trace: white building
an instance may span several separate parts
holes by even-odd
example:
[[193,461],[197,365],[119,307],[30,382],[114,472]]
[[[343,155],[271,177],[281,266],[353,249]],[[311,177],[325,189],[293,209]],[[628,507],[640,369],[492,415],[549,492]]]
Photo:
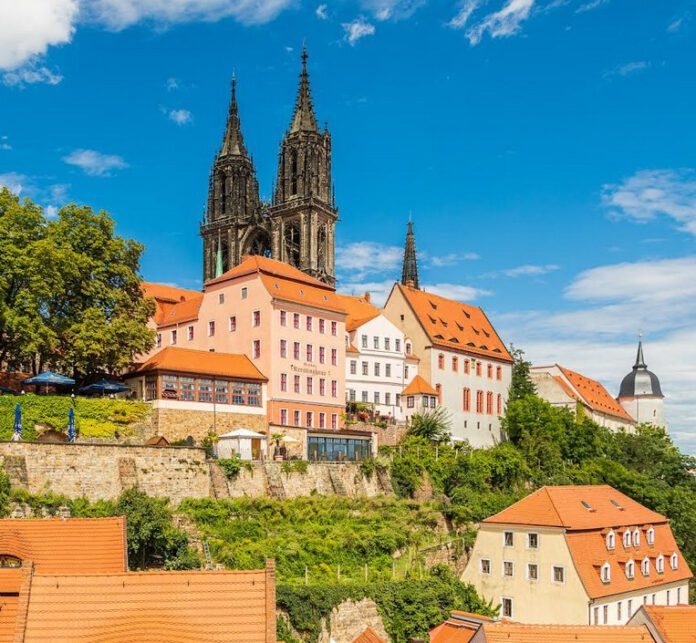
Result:
[[619,402],[615,399],[611,395],[601,383],[557,364],[543,366],[533,366],[530,370],[530,376],[536,387],[538,396],[555,406],[564,407],[576,413],[582,413],[601,426],[608,428],[614,431],[621,430],[633,432],[635,425],[635,420]]
[[412,342],[370,302],[370,296],[367,292],[363,297],[341,295],[340,299],[347,312],[346,327],[346,400],[372,404],[376,413],[403,421],[407,415],[402,408],[401,399],[402,392],[418,373],[418,360],[412,353]]
[[631,372],[625,376],[621,383],[618,400],[622,407],[635,419],[636,423],[648,423],[658,426],[668,428],[664,415],[663,402],[664,397],[662,393],[659,380],[655,374],[648,370],[643,355],[642,341],[639,342],[636,361]]

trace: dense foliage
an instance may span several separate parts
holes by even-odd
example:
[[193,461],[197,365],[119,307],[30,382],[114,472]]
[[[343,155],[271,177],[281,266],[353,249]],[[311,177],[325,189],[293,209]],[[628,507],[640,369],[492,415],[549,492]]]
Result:
[[423,411],[413,415],[410,420],[409,434],[438,442],[449,441],[450,437],[451,415],[444,407],[437,407],[436,409]]
[[89,437],[112,438],[117,434],[125,438],[134,432],[134,425],[146,419],[151,410],[148,404],[135,401],[104,398],[88,398],[78,397],[74,399],[67,396],[26,394],[22,396],[0,396],[0,440],[10,439],[13,433],[15,404],[19,403],[22,411],[23,438],[29,440],[36,438],[35,424],[41,424],[57,430],[67,430],[69,408],[74,407],[76,428],[79,437]]
[[152,302],[144,298],[138,273],[142,244],[116,236],[114,222],[106,212],[95,213],[90,207],[71,204],[61,208],[55,219],[46,219],[40,207],[27,200],[22,202],[5,188],[0,188],[0,292],[0,362],[16,369],[30,363],[35,371],[53,368],[81,379],[99,373],[116,373],[129,366],[135,354],[146,352],[154,345],[154,332],[145,325],[154,311]]

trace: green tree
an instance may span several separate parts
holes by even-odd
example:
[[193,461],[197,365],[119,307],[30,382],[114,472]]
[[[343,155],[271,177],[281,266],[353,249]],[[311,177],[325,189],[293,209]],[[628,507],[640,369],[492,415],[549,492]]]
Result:
[[438,408],[417,413],[412,416],[409,432],[412,435],[430,440],[441,442],[449,441],[450,437],[451,416],[448,411],[443,407]]
[[511,344],[509,349],[513,359],[511,383],[509,391],[508,403],[525,397],[529,395],[536,395],[536,388],[531,379],[530,373],[531,363],[524,359],[524,351],[515,347]]

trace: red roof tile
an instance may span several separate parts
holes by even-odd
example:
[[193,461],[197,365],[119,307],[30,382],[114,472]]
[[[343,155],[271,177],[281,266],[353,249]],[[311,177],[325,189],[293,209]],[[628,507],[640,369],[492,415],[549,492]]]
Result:
[[694,643],[696,639],[696,605],[661,606],[647,605],[642,607],[659,634],[666,643]]
[[491,643],[564,643],[575,641],[582,643],[653,643],[652,637],[645,626],[602,626],[580,625],[538,625],[514,623],[501,621],[494,623],[484,623],[482,627],[485,634],[485,642]]
[[628,422],[634,422],[634,420],[626,411],[617,400],[613,398],[601,383],[564,367],[557,365],[574,389],[590,408],[598,412],[613,416]]
[[383,639],[382,639],[372,627],[368,627],[357,637],[350,643],[388,643]]
[[336,294],[342,304],[347,314],[346,323],[346,330],[350,332],[356,329],[365,323],[375,318],[380,314],[380,310],[369,302],[365,297],[359,297],[347,295]]
[[402,395],[414,395],[419,394],[432,395],[434,396],[439,394],[421,375],[416,375],[404,390]]

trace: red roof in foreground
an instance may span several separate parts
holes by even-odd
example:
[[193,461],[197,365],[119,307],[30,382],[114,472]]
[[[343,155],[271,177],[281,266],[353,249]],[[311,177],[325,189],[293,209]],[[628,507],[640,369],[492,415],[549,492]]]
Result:
[[496,623],[483,623],[483,628],[486,643],[566,643],[570,641],[581,643],[654,643],[653,639],[645,626],[603,626],[581,625],[538,625],[514,623],[501,621]]
[[696,605],[682,605],[668,606],[646,605],[641,607],[645,612],[649,622],[666,643],[694,643],[696,639]]
[[492,618],[476,614],[458,611],[452,611],[449,619],[440,625],[430,630],[429,635],[430,643],[469,643],[473,637],[480,628],[483,622],[491,622]]
[[372,627],[368,627],[357,637],[350,643],[388,643],[383,639],[382,639]]

